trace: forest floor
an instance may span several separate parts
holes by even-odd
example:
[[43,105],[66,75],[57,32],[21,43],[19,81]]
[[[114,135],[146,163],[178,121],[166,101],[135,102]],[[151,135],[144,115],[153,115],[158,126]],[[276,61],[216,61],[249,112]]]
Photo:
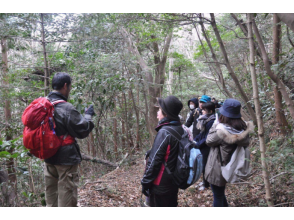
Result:
[[[141,200],[145,201],[145,196],[141,194],[141,186],[140,182],[144,172],[144,165],[143,160],[134,161],[131,166],[125,166],[114,170],[92,182],[86,182],[83,186],[79,188],[79,199],[78,206],[83,207],[141,207]],[[178,207],[211,207],[213,202],[213,197],[211,189],[200,191],[195,186],[203,179],[200,179],[196,184],[185,190],[179,190],[178,199]],[[231,207],[236,205],[232,202],[229,202]],[[230,199],[230,190],[227,194]]]
[[[79,194],[78,206],[83,207],[140,207],[142,203],[142,200],[145,201],[145,196],[141,192],[141,186],[140,182],[144,172],[144,166],[143,156],[138,155],[131,158],[119,168],[112,170],[107,170],[105,175],[101,175],[99,178],[92,176],[92,178],[85,181],[79,189],[78,196]],[[261,169],[253,169],[253,174],[245,184],[227,184],[226,189],[226,196],[230,207],[246,207],[267,206],[265,199],[265,193]],[[213,201],[213,195],[210,188],[200,192],[195,186],[202,181],[201,177],[194,185],[185,190],[179,190],[178,199],[178,207],[212,207]],[[293,206],[294,202],[293,195],[293,184],[288,184],[290,175],[286,180],[287,175],[283,175],[281,179],[277,182],[272,184],[272,191],[274,202],[278,206]],[[100,169],[104,166],[100,166]]]

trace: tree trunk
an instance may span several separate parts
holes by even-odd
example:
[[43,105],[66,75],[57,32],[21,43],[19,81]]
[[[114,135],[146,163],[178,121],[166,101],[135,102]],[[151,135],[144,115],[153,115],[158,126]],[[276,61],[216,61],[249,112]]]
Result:
[[[279,56],[281,44],[281,39],[280,41],[281,35],[281,25],[279,24],[280,20],[277,14],[273,14],[273,45],[272,62],[273,64],[277,64],[279,60]],[[284,114],[282,103],[282,97],[281,93],[278,89],[276,85],[274,91],[275,101],[275,105],[276,119],[281,132],[284,136],[286,133],[286,127],[288,127],[288,123],[286,118]]]
[[125,129],[126,131],[125,126],[124,112],[123,103],[124,103],[123,96],[121,97],[121,101],[119,101],[120,107],[122,111],[122,115],[121,119],[123,120],[121,120],[122,130],[121,135],[122,149],[125,149],[126,145],[125,143],[126,143]]
[[268,206],[272,207],[273,205],[271,194],[271,190],[270,185],[269,178],[266,161],[265,162],[266,156],[266,149],[264,137],[264,126],[263,122],[261,109],[260,105],[258,88],[256,72],[255,71],[255,65],[254,48],[254,44],[252,26],[252,14],[247,14],[248,18],[248,36],[249,40],[250,58],[250,66],[251,74],[253,89],[253,95],[256,112],[258,129],[258,133],[260,145],[262,169],[264,181],[266,193],[266,199]]
[[[8,173],[8,194],[7,192],[8,200],[8,206],[15,206],[16,204],[15,199],[16,201],[17,195],[17,180],[15,170],[14,160],[15,159],[11,158],[6,160],[6,165]],[[6,137],[6,141],[12,140],[12,131],[10,127],[11,119],[11,112],[10,101],[8,98],[8,92],[7,90],[3,90],[4,102],[4,111],[6,127],[5,129]],[[7,42],[5,38],[2,38],[1,41],[2,63],[2,76],[3,82],[2,80],[3,85],[8,87],[9,83],[8,74],[8,51]],[[13,148],[11,148],[7,151],[11,154],[13,154]]]
[[133,108],[135,109],[136,121],[136,142],[135,146],[138,150],[139,146],[140,139],[139,128],[139,112],[137,108],[133,94],[132,89],[130,89],[130,92],[131,98],[133,102],[133,106],[134,106]]
[[114,101],[114,107],[115,105],[114,109],[115,108],[113,112],[113,129],[114,149],[115,159],[117,159],[118,154],[117,145],[118,147],[117,140],[118,136],[117,129],[117,116],[116,109],[117,109],[116,105],[116,101]]
[[[231,93],[227,88],[225,84],[225,82],[223,78],[223,75],[219,61],[218,61],[212,46],[209,38],[206,33],[203,23],[204,22],[200,22],[201,27],[203,35],[210,49],[212,55],[211,55],[215,63],[216,68],[216,72],[219,79],[219,83],[221,84],[222,88],[227,96],[231,98],[233,97]],[[205,48],[200,37],[197,29],[195,23],[194,26],[196,30],[198,38],[199,39],[203,49],[206,59],[208,59],[208,57],[206,53]],[[210,64],[209,67],[210,69]]]
[[[249,36],[248,35],[248,31],[246,25],[241,22],[237,17],[235,14],[231,13],[231,15],[235,20],[242,31],[245,37]],[[254,48],[256,52],[257,56],[259,56],[261,59],[261,53],[257,43],[254,40]]]
[[268,75],[276,84],[278,88],[281,92],[283,97],[284,98],[292,119],[294,119],[294,104],[289,95],[287,92],[286,88],[282,81],[273,73],[270,67],[269,59],[265,49],[264,44],[261,37],[254,19],[252,21],[254,33],[255,33],[257,41],[261,50],[263,62],[265,67],[265,69]]
[[216,25],[215,18],[213,13],[210,13],[211,19],[211,24],[214,30],[216,36],[226,64],[226,66],[230,75],[234,81],[240,94],[242,98],[246,104],[248,110],[253,121],[255,125],[257,124],[256,117],[255,113],[252,107],[249,102],[249,100],[240,83],[236,75],[231,66],[223,43]]
[[47,96],[49,92],[49,72],[47,59],[46,46],[45,39],[44,22],[43,15],[41,12],[40,16],[41,14],[41,22],[42,32],[41,30],[42,40],[43,51],[44,61],[44,88],[45,86],[44,91],[44,96]]
[[[153,105],[157,102],[156,98],[161,96],[164,82],[165,74],[165,67],[167,56],[171,41],[173,33],[172,31],[168,34],[163,47],[163,54],[160,58],[158,42],[156,41],[153,42],[154,55],[155,73],[155,79],[154,79],[151,68],[150,69],[145,61],[144,61],[137,48],[134,44],[130,36],[126,30],[122,27],[122,35],[127,43],[128,49],[132,54],[136,56],[138,62],[141,68],[145,73],[145,78],[149,84],[147,85],[149,92],[149,120],[151,126],[156,126],[158,122],[157,121],[157,108]],[[156,131],[150,128],[152,139],[154,139]],[[156,36],[152,36],[153,39],[156,39]]]
[[294,13],[277,13],[277,15],[283,23],[284,22],[294,33]]

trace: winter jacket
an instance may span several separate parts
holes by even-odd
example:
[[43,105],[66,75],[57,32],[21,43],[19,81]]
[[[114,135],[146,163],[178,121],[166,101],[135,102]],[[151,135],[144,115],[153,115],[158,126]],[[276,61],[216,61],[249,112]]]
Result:
[[211,128],[206,140],[206,144],[210,147],[210,151],[205,169],[205,179],[210,183],[214,185],[220,186],[225,186],[226,182],[221,173],[221,165],[219,152],[221,152],[222,159],[223,163],[223,166],[227,165],[229,162],[233,153],[238,146],[248,147],[250,139],[249,134],[254,130],[254,126],[252,122],[246,122],[247,128],[245,131],[238,131],[226,125],[222,126],[221,124],[215,125]]
[[185,124],[186,127],[190,127],[193,123],[193,138],[195,138],[200,132],[200,130],[196,128],[197,122],[198,117],[201,115],[202,115],[202,110],[199,108],[197,108],[193,110],[190,115],[186,123]]
[[[62,102],[64,103],[59,103],[54,106],[54,118],[56,125],[55,133],[59,136],[67,134],[73,137],[81,139],[86,138],[92,130],[94,126],[93,122],[91,120],[91,116],[86,114],[84,118],[76,109],[75,109],[73,105],[67,102]],[[60,147],[55,155],[45,160],[45,162],[50,164],[57,165],[74,165],[80,163],[82,159],[80,152],[80,148],[76,142],[72,144]],[[63,100],[67,101],[67,98],[62,95],[61,93],[57,92],[51,92],[48,96],[49,100],[51,101]]]
[[156,128],[157,134],[155,138],[154,143],[150,152],[145,172],[143,177],[141,183],[146,189],[150,189],[152,193],[160,195],[166,195],[172,193],[178,192],[178,188],[173,183],[172,178],[167,172],[164,164],[166,161],[167,166],[172,173],[175,170],[178,153],[179,143],[178,139],[171,134],[166,128],[172,129],[182,135],[184,132],[180,122],[176,121],[169,121],[166,117],[160,121],[158,126]]
[[213,124],[215,119],[215,115],[213,114],[209,114],[211,115],[205,115],[199,118],[198,119],[198,125],[201,124],[200,128],[199,126],[199,131],[201,131],[194,139],[196,142],[196,148],[200,149],[201,153],[206,157],[208,156],[210,148],[206,144],[206,139],[210,129],[211,128]]
[[215,119],[215,115],[213,114],[209,115],[203,115],[202,117],[198,118],[198,124],[202,124],[201,125],[198,130],[201,132],[193,139],[196,141],[196,148],[200,149],[200,151],[208,150],[209,152],[209,147],[207,146],[205,142],[210,129],[213,124],[213,123]]

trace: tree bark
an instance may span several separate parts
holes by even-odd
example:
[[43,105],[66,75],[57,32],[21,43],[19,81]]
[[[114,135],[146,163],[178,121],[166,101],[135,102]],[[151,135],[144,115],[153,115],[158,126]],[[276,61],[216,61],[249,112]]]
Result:
[[234,81],[240,94],[242,98],[246,104],[248,110],[253,121],[255,125],[257,124],[256,117],[255,113],[249,102],[249,100],[240,83],[237,77],[230,64],[227,54],[226,50],[223,43],[216,25],[215,18],[213,13],[210,13],[211,19],[211,24],[213,28],[222,52],[226,65],[227,68],[230,75]]
[[[227,88],[225,84],[225,82],[223,78],[223,75],[220,64],[216,56],[210,41],[209,37],[207,36],[203,22],[200,22],[201,29],[204,37],[210,49],[211,53],[211,55],[215,63],[216,68],[218,77],[219,79],[220,84],[221,84],[223,89],[230,98],[234,97],[232,95]],[[205,50],[205,49],[200,38],[197,30],[196,29],[198,37],[198,38],[201,42],[204,52]]]
[[[282,103],[282,97],[281,93],[278,89],[276,85],[274,89],[275,105],[276,119],[281,132],[284,136],[286,133],[286,127],[288,127],[288,123],[286,118],[284,114]],[[281,44],[281,25],[279,24],[280,20],[277,14],[273,14],[273,47],[272,60],[273,64],[277,64],[279,60],[279,56]]]
[[135,146],[138,150],[140,141],[139,126],[139,112],[136,105],[133,93],[131,88],[130,87],[130,92],[131,98],[133,102],[134,110],[135,108],[136,122],[136,142]]
[[254,33],[255,33],[257,41],[261,50],[263,62],[265,67],[265,69],[268,75],[276,84],[279,90],[280,90],[285,101],[289,111],[292,118],[293,120],[294,118],[294,104],[289,95],[286,89],[286,87],[283,83],[272,71],[270,67],[269,59],[265,49],[265,47],[254,19],[252,21]]
[[49,92],[49,72],[47,59],[46,46],[45,37],[44,22],[43,15],[41,12],[40,16],[41,14],[41,22],[42,32],[41,30],[42,40],[43,52],[45,68],[44,69],[44,88],[45,86],[44,92],[44,96],[47,96]]
[[294,13],[277,13],[277,15],[283,23],[284,22],[294,33]]
[[250,58],[250,66],[251,74],[253,89],[253,96],[256,112],[258,129],[258,133],[260,145],[262,171],[263,175],[266,193],[266,200],[269,207],[272,207],[273,205],[271,194],[271,190],[270,185],[269,178],[266,161],[265,162],[266,156],[266,149],[264,137],[264,127],[261,109],[260,105],[258,88],[256,72],[255,71],[255,64],[254,47],[254,43],[252,27],[252,14],[247,14],[248,18],[248,36],[249,40]]
[[[234,13],[231,13],[231,15],[235,20],[242,31],[245,37],[249,36],[248,35],[248,31],[246,25],[241,22]],[[261,59],[261,53],[257,43],[254,40],[254,48],[256,52],[257,56],[259,56]]]
[[[151,68],[149,68],[147,64],[139,53],[138,48],[134,44],[131,38],[126,30],[122,27],[121,32],[128,46],[128,50],[135,56],[141,68],[145,73],[145,77],[148,83],[147,87],[149,91],[149,116],[150,124],[154,127],[157,123],[157,108],[153,105],[157,102],[156,98],[161,96],[164,82],[165,71],[165,67],[167,56],[171,41],[173,33],[172,31],[168,34],[163,47],[163,54],[160,58],[158,42],[156,41],[153,42],[154,57],[155,71],[155,79],[153,76]],[[157,131],[152,129],[150,129],[153,140]],[[152,36],[153,39],[156,39],[156,36]]]
[[[8,174],[8,195],[7,193],[8,199],[8,206],[15,206],[16,203],[15,200],[17,197],[17,179],[15,171],[14,160],[15,159],[11,158],[6,160],[6,166]],[[3,93],[4,99],[4,111],[6,127],[5,129],[6,137],[6,141],[12,140],[12,131],[10,127],[11,119],[11,112],[10,101],[8,97],[8,91],[4,89]],[[1,41],[2,63],[2,82],[4,86],[8,86],[9,85],[8,72],[8,51],[7,42],[5,38],[2,38]],[[11,148],[7,151],[11,154],[13,154],[13,148]]]
[[117,140],[118,136],[117,129],[117,119],[116,106],[116,102],[114,99],[114,107],[115,105],[114,109],[115,108],[113,112],[113,128],[114,144],[114,149],[115,159],[117,159],[118,154],[117,145],[118,147]]

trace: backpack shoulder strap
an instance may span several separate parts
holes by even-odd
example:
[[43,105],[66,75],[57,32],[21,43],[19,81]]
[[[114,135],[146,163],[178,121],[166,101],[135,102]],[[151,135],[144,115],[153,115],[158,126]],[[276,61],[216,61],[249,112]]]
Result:
[[164,130],[168,131],[171,135],[175,137],[176,139],[181,140],[182,136],[182,135],[177,132],[174,128],[171,127],[173,126],[166,126],[163,128],[161,129]]
[[61,100],[51,101],[48,96],[45,97],[53,106],[59,103],[67,102],[65,100],[59,99]]
[[53,105],[57,105],[56,104],[65,102],[67,101],[62,100],[58,100],[50,103]]
[[193,117],[195,117],[195,115],[198,117],[200,113],[199,110],[199,108],[196,108],[194,112]]

